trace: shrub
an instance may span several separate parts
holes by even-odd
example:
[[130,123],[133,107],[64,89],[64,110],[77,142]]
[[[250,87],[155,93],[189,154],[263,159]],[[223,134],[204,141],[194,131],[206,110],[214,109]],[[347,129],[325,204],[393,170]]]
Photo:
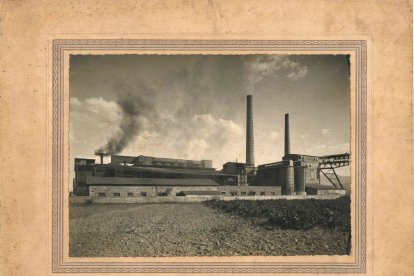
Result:
[[284,229],[289,229],[304,230],[318,227],[325,228],[333,228],[346,231],[350,231],[350,198],[348,196],[330,200],[318,200],[314,199],[298,200],[288,200],[284,199],[278,200],[270,200],[256,201],[244,200],[222,201],[207,201],[206,203],[209,207],[248,218],[257,217],[267,219],[267,225]]
[[87,204],[93,204],[94,203],[93,199],[88,199],[84,202]]

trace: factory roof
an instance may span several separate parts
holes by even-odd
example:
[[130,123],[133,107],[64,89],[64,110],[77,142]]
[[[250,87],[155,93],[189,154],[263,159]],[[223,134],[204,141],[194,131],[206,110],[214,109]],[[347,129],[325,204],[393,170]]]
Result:
[[286,155],[285,154],[285,158],[287,156],[299,156],[314,157],[318,157],[320,156],[313,155],[299,154],[295,153],[291,153]]
[[215,169],[207,168],[193,168],[165,167],[152,167],[154,166],[149,167],[141,166],[136,168],[140,169],[139,170],[155,172],[166,173],[173,173],[186,174],[207,175],[215,175],[216,173]]
[[287,160],[283,160],[285,161],[279,161],[271,163],[263,164],[259,165],[258,168],[263,168],[272,167],[279,166],[283,166],[287,165],[289,161]]
[[351,155],[348,153],[342,153],[338,154],[334,154],[322,156],[319,157],[321,158],[333,158],[344,157],[348,157]]
[[118,164],[112,163],[110,164],[98,164],[95,166],[100,167],[100,166],[105,167],[109,167],[118,170],[122,171],[123,170],[127,170],[152,172],[167,173],[183,174],[204,175],[216,175],[216,170],[212,168],[192,168],[170,167],[165,167],[143,166],[126,166]]
[[219,186],[215,181],[208,179],[172,179],[150,178],[140,178],[118,177],[86,177],[86,184],[89,185],[135,185],[152,186],[156,185],[169,186]]
[[140,163],[144,160],[141,159],[148,159],[152,161],[159,162],[164,162],[183,163],[188,163],[186,162],[201,164],[202,162],[203,161],[210,161],[212,160],[198,160],[182,159],[172,158],[160,157],[150,156],[140,155],[136,157],[135,157],[133,161],[131,162],[136,163]]
[[96,160],[95,159],[85,158],[75,158],[75,164],[78,164],[82,162],[89,163],[87,164],[95,163]]
[[75,160],[82,160],[95,161],[95,159],[93,158],[88,158],[76,157]]
[[125,163],[123,162],[130,164],[133,162],[136,157],[134,156],[117,155],[111,155],[111,163]]

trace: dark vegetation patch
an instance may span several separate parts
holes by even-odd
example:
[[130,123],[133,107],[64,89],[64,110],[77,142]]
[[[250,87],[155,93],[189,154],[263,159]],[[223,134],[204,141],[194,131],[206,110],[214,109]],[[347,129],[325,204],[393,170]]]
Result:
[[318,228],[332,229],[349,232],[351,227],[350,218],[350,196],[345,196],[337,199],[331,199],[321,200],[317,199],[295,200],[288,200],[284,199],[274,200],[262,200],[258,201],[248,200],[239,200],[227,201],[213,200],[205,202],[206,206],[242,217],[252,219],[255,223],[266,227],[283,229],[302,230],[306,230]]

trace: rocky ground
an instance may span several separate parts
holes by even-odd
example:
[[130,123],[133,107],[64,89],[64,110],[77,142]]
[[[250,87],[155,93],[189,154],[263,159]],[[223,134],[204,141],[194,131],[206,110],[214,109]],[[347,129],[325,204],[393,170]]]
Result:
[[250,218],[243,218],[212,209],[201,203],[165,203],[163,204],[102,204],[74,205],[70,206],[70,250],[69,255],[73,257],[118,256],[235,256],[251,255],[256,256],[275,255],[345,255],[348,235],[342,231],[326,229],[296,230],[283,230],[266,227],[260,219]]

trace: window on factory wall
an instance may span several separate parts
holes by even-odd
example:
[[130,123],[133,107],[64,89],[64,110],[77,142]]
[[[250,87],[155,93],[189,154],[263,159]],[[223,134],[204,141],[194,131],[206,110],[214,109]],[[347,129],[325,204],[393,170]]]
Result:
[[244,196],[246,195],[246,192],[241,192],[241,195]]
[[130,192],[128,192],[127,195],[130,196],[134,196],[134,193]]
[[274,195],[275,195],[275,192],[272,192],[269,194]]
[[104,193],[98,193],[98,196],[106,196],[106,194]]
[[225,192],[221,192],[222,196],[223,195],[227,194]]
[[141,192],[141,196],[147,196],[147,193],[145,192]]
[[230,191],[231,196],[237,196],[238,194],[238,192],[236,191]]
[[265,192],[260,192],[260,195],[263,196],[265,195]]
[[248,195],[251,196],[255,196],[256,194],[257,193],[253,191],[249,191]]
[[168,195],[166,191],[161,191],[160,193],[159,191],[157,195],[160,196],[167,196]]
[[311,179],[314,180],[316,179],[316,175],[315,171],[311,171]]
[[115,193],[113,194],[115,197],[119,197],[120,195],[120,193]]

